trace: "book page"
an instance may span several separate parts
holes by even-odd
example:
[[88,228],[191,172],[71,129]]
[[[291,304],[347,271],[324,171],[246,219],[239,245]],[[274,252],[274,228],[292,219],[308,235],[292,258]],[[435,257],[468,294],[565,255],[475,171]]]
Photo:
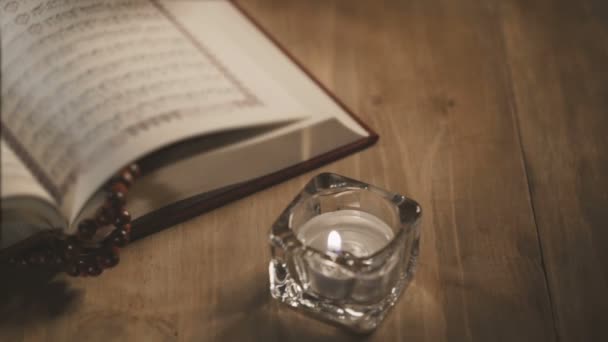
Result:
[[56,229],[62,229],[66,227],[66,223],[57,210],[57,204],[47,191],[42,187],[29,170],[5,141],[0,139],[0,197],[1,201],[0,210],[0,249],[8,247],[44,231]]
[[4,201],[8,198],[21,196],[36,197],[54,204],[54,201],[45,189],[38,182],[28,169],[3,139],[0,142],[0,157],[1,161],[0,168],[0,176],[1,180],[0,189],[0,196]]
[[[211,198],[218,192],[279,171],[323,155],[356,142],[370,135],[348,112],[326,93],[274,44],[263,34],[229,1],[165,0],[166,8],[183,22],[198,40],[203,41],[211,48],[218,52],[218,57],[225,62],[233,58],[246,56],[251,61],[255,61],[258,70],[282,85],[284,89],[305,106],[310,114],[307,119],[251,134],[252,130],[241,132],[238,138],[217,148],[193,155],[188,155],[174,149],[159,157],[170,157],[175,154],[180,157],[142,178],[131,190],[129,200],[131,212],[136,218],[177,202],[195,196],[202,203],[205,197]],[[212,33],[219,28],[223,34],[219,37]],[[182,149],[190,148],[198,143],[190,143]],[[181,201],[176,211],[184,210]],[[210,144],[202,138],[199,144]],[[230,140],[228,134],[224,134],[225,140]],[[206,177],[196,177],[203,172]],[[217,136],[212,142],[220,140]],[[165,210],[160,216],[167,215]]]
[[[286,91],[304,105],[308,114],[308,118],[293,124],[302,127],[306,127],[330,119],[336,119],[358,135],[367,136],[368,132],[358,123],[333,99],[324,92],[319,85],[300,68],[274,43],[257,28],[255,24],[246,18],[230,0],[165,0],[167,8],[180,17],[186,27],[190,28],[192,32],[209,46],[218,51],[218,57],[223,60],[229,60],[235,56],[247,56],[249,60],[255,61],[257,67],[270,78],[284,87]],[[222,33],[221,37],[210,34],[211,28],[220,29]]]
[[[35,175],[69,218],[74,216],[87,198],[113,173],[126,164],[165,145],[194,136],[216,131],[295,120],[306,116],[304,108],[271,80],[260,77],[256,70],[243,70],[243,66],[226,65],[201,40],[195,40],[176,18],[155,1],[145,0],[0,0],[0,22],[2,57],[2,122],[7,143],[17,151],[27,151],[27,166],[36,169]],[[258,94],[272,94],[272,102],[266,101]],[[238,74],[232,71],[233,66],[239,69]],[[290,107],[290,111],[277,110]]]

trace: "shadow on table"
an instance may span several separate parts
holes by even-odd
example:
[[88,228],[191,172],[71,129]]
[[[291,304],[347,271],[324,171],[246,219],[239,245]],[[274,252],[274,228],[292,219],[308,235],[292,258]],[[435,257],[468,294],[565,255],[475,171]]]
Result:
[[[264,309],[257,312],[247,314],[247,316],[232,322],[219,332],[217,340],[225,341],[255,341],[259,340],[276,341],[286,340],[291,341],[318,341],[322,342],[349,341],[365,341],[370,339],[371,335],[357,335],[349,333],[339,328],[329,325],[322,327],[318,326],[323,323],[312,321],[311,317],[309,322],[305,322],[305,319],[292,319],[286,320],[278,319]],[[289,315],[299,315],[301,314],[284,307],[280,309],[291,311]]]
[[80,292],[71,289],[65,281],[55,279],[56,272],[44,270],[23,269],[19,267],[0,265],[0,328],[17,324],[24,326],[44,320],[54,319],[70,308],[72,304],[80,298]]
[[244,284],[235,284],[230,288],[223,288],[218,297],[220,303],[219,310],[215,311],[215,324],[216,334],[215,339],[222,341],[276,341],[280,340],[299,341],[366,341],[373,335],[357,335],[332,325],[318,321],[305,314],[296,311],[271,299],[265,277],[261,277]]

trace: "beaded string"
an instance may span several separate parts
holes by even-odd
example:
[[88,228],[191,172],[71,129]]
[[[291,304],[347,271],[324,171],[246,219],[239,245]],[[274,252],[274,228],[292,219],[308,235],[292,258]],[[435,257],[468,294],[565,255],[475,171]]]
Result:
[[[129,189],[135,180],[141,173],[137,164],[132,164],[122,170],[110,180],[105,188],[106,196],[104,203],[96,212],[94,218],[85,219],[79,223],[77,233],[72,236],[58,235],[49,241],[45,245],[26,252],[19,258],[12,258],[10,262],[26,266],[48,266],[57,268],[64,271],[71,276],[98,276],[106,269],[116,266],[119,261],[119,249],[127,245],[130,239],[131,229],[131,215],[126,209],[126,198]],[[104,232],[108,226],[114,228],[100,241],[96,238],[99,232]]]

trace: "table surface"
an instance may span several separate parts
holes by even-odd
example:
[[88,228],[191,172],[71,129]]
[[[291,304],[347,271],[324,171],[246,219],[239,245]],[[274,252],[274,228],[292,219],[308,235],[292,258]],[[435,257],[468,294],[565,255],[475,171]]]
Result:
[[91,341],[121,340],[170,341],[326,340],[425,341],[599,341],[608,339],[608,134],[608,1],[524,0],[494,1],[472,0],[347,1],[309,0],[244,0],[240,2],[284,45],[382,136],[377,146],[322,168],[400,192],[418,200],[425,210],[418,271],[415,280],[374,335],[359,337],[291,311],[270,300],[267,288],[267,230],[282,208],[319,169],[258,193],[133,244],[124,253],[120,266],[97,279],[71,279],[46,275],[2,275],[0,282],[0,341],[24,340]]

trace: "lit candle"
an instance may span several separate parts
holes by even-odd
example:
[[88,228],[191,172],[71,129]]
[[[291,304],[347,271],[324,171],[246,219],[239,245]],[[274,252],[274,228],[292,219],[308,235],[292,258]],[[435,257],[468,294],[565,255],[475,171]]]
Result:
[[340,253],[342,244],[340,235],[337,231],[333,230],[329,233],[327,241],[327,250],[336,253]]
[[[341,210],[322,214],[314,217],[297,229],[297,237],[305,245],[332,256],[334,260],[339,256],[367,257],[382,249],[390,242],[394,235],[393,230],[386,223],[375,216],[359,210]],[[331,261],[312,257],[305,261],[309,265],[305,285],[309,289],[326,298],[341,299],[352,293],[353,284],[356,280],[356,275]]]
[[324,173],[314,177],[278,217],[270,231],[269,242],[272,256],[269,267],[270,292],[272,297],[280,302],[319,318],[339,324],[358,332],[370,332],[377,327],[412,279],[419,250],[419,227],[421,216],[421,207],[415,201],[397,193],[387,191],[366,183],[335,174]]
[[386,223],[375,216],[362,211],[349,209],[330,212],[325,213],[314,217],[302,225],[298,230],[297,237],[301,241],[306,245],[314,248],[320,251],[342,252],[346,252],[358,257],[366,257],[382,249],[394,236],[393,231]]

